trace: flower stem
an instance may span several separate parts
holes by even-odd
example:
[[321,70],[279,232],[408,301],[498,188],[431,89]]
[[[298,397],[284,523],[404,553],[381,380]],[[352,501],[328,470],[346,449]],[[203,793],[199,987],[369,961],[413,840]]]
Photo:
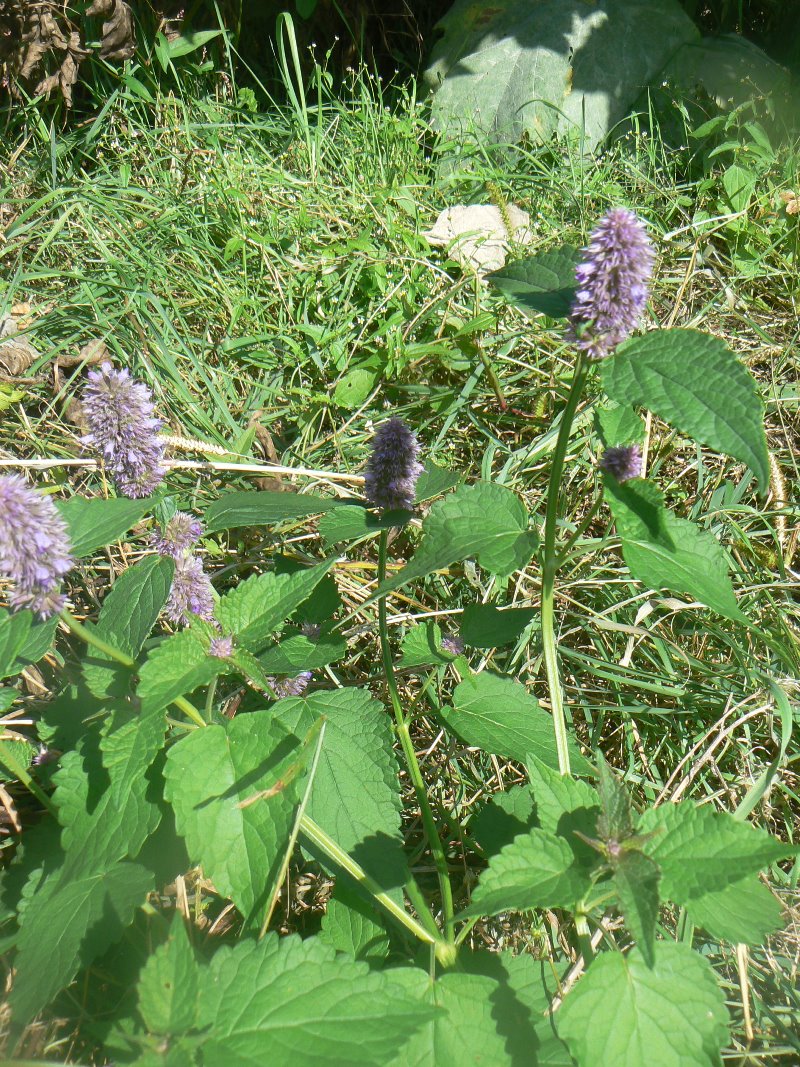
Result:
[[[396,724],[396,731],[400,741],[421,814],[424,828],[433,857],[440,889],[446,936],[449,942],[453,942],[454,909],[452,891],[444,848],[434,820],[422,775],[410,735],[408,719],[405,714],[399,696],[389,642],[387,616],[386,597],[381,595],[378,599],[379,628],[382,662]],[[379,541],[378,578],[379,585],[385,580],[388,549],[388,530],[382,530]]]
[[556,544],[558,509],[562,474],[572,426],[588,372],[588,368],[579,354],[576,362],[572,384],[559,426],[559,431],[553,455],[547,496],[542,564],[541,609],[541,628],[544,660],[552,711],[559,768],[563,776],[571,773],[563,695],[559,672],[554,623],[555,580],[559,562]]

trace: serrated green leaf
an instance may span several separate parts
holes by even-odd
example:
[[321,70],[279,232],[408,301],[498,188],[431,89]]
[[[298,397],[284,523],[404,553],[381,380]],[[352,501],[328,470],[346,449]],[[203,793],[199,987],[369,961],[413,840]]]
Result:
[[289,519],[302,518],[323,513],[336,506],[337,501],[318,497],[278,491],[240,491],[225,494],[211,504],[205,514],[206,531],[210,533],[242,527],[270,525]]
[[[10,737],[5,740],[0,740],[0,782],[17,781],[17,775],[10,767],[8,759],[14,760],[25,768],[28,768],[37,750],[34,746],[24,739]],[[5,691],[0,689],[0,711],[2,711],[5,698]],[[8,691],[13,698],[14,690]],[[11,706],[9,701],[7,706]]]
[[33,620],[24,643],[18,651],[15,672],[21,671],[25,666],[38,662],[48,651],[52,645],[59,620],[58,615],[42,621]]
[[418,504],[441,495],[462,482],[464,477],[460,472],[449,470],[438,466],[430,460],[426,460],[422,471],[416,484],[415,501]]
[[569,315],[576,288],[576,268],[581,260],[581,255],[572,245],[564,245],[558,248],[507,264],[504,268],[489,274],[488,278],[510,303],[529,315],[543,313],[553,318],[565,318]]
[[13,613],[0,609],[0,679],[18,673],[18,659],[20,651],[26,643],[32,622],[32,614],[28,611]]
[[142,714],[148,714],[165,707],[174,700],[190,693],[219,675],[230,672],[233,668],[229,662],[209,654],[209,637],[200,627],[193,626],[162,641],[149,655],[139,672],[137,695],[141,702]]
[[620,405],[613,403],[608,403],[595,408],[595,422],[605,447],[614,447],[643,442],[645,434],[645,426],[639,415],[628,405]]
[[[174,573],[174,560],[153,555],[145,558],[122,573],[105,598],[96,625],[92,628],[95,635],[134,660],[139,653],[168,597]],[[122,695],[128,691],[130,672],[91,647],[82,662],[83,675],[89,689],[95,696]]]
[[199,1025],[208,1027],[212,1035],[203,1048],[204,1062],[232,1067],[295,1067],[303,1063],[323,1067],[384,1067],[414,1032],[435,1014],[435,1010],[421,1004],[386,972],[370,971],[366,964],[338,956],[317,938],[279,937],[269,934],[259,942],[244,942],[232,948],[223,947],[214,954],[201,987],[201,1007]]
[[357,960],[362,960],[374,965],[386,959],[390,950],[390,941],[378,910],[341,879],[337,879],[333,895],[327,904],[326,911],[321,923],[320,938],[323,942]]
[[633,834],[633,811],[628,791],[618,779],[600,752],[596,754],[599,773],[598,793],[600,802],[601,812],[597,822],[597,832],[604,842],[621,842]]
[[131,921],[135,910],[153,887],[152,874],[136,864],[123,862],[73,880],[56,874],[50,877],[30,901],[25,911],[17,944],[16,975],[9,1002],[15,1028],[22,1027],[53,999],[56,993],[72,981],[80,966],[85,966],[119,938]]
[[167,940],[150,955],[140,973],[137,989],[139,1011],[149,1031],[156,1034],[171,1035],[183,1034],[194,1027],[198,1010],[200,972],[194,950],[188,938],[184,918],[177,910],[173,915]]
[[325,720],[325,735],[305,813],[362,865],[386,890],[404,885],[409,875],[402,849],[398,771],[389,719],[384,708],[365,690],[346,688],[330,692],[316,692],[304,699],[293,698],[280,701],[272,710],[274,717],[297,737],[302,737],[321,715]]
[[156,499],[152,497],[143,499],[114,498],[110,499],[87,499],[76,496],[69,500],[55,502],[68,526],[72,553],[75,558],[81,558],[102,547],[118,540],[155,505]]
[[610,397],[620,403],[646,407],[678,429],[717,451],[731,456],[748,465],[757,477],[762,493],[769,485],[769,462],[763,422],[763,408],[754,379],[721,339],[692,329],[674,328],[651,332],[624,343],[602,365],[603,386]]
[[693,523],[674,515],[662,506],[663,496],[654,484],[639,478],[620,485],[608,476],[605,480],[608,501],[622,541],[623,556],[634,577],[646,585],[655,589],[667,588],[677,593],[687,593],[725,617],[749,625],[749,621],[737,605],[724,551],[713,535],[702,530]]
[[412,560],[400,573],[384,582],[371,599],[396,589],[414,579],[474,556],[491,573],[504,577],[528,563],[538,542],[536,532],[529,528],[528,514],[519,497],[510,490],[496,483],[481,482],[470,486],[461,486],[452,494],[435,503],[423,523],[423,539]]
[[566,840],[536,827],[516,838],[490,859],[488,868],[482,874],[469,904],[462,916],[487,916],[510,910],[525,911],[535,908],[574,907],[590,888],[589,867],[578,862],[574,851]]
[[[535,754],[550,766],[558,767],[558,761],[551,717],[521,683],[513,679],[484,672],[463,680],[453,692],[453,708],[442,707],[438,713],[449,729],[466,744],[476,746],[489,753],[524,762],[529,753]],[[586,761],[575,750],[573,764],[577,774],[587,769]]]
[[506,1050],[504,1037],[499,1034],[495,1018],[494,999],[498,991],[497,982],[479,975],[457,973],[445,974],[435,981],[419,969],[406,969],[397,973],[397,979],[405,981],[410,992],[415,991],[421,1003],[440,1009],[438,1013],[417,1032],[403,1048],[399,1056],[390,1061],[390,1067],[443,1067],[447,1065],[462,1067],[511,1067],[512,1061]]
[[275,633],[281,629],[288,618],[309,596],[333,565],[333,559],[325,563],[290,573],[253,575],[219,600],[216,612],[217,619],[226,631],[234,634],[238,643],[256,655],[263,650]]
[[660,871],[658,865],[648,856],[637,850],[623,848],[619,854],[611,857],[613,880],[619,903],[627,928],[633,936],[647,966],[652,967],[655,961],[655,931],[659,907],[659,890]]
[[323,625],[318,636],[312,639],[297,633],[285,637],[260,655],[259,661],[263,669],[271,674],[292,674],[304,670],[312,671],[343,659],[347,652],[347,642],[339,631],[334,631],[331,625]]
[[428,621],[412,625],[401,642],[401,659],[398,665],[401,668],[410,668],[451,663],[456,658],[456,654],[445,651],[442,647],[442,629],[436,622]]
[[537,616],[535,609],[521,608],[513,608],[499,609],[493,605],[483,604],[474,604],[466,607],[461,617],[459,632],[464,644],[478,648],[486,648],[501,647],[516,641],[521,637],[527,627]]
[[[226,727],[214,725],[191,733],[169,749],[165,770],[165,796],[174,809],[178,831],[184,836],[192,862],[199,862],[219,893],[233,901],[249,924],[260,924],[265,908],[272,895],[292,829],[295,807],[299,800],[300,779],[286,774],[298,757],[300,745],[267,710],[235,718]],[[245,805],[260,793],[270,794]]]
[[720,1050],[728,1037],[728,1015],[723,996],[709,963],[682,943],[657,942],[654,968],[649,968],[638,949],[623,956],[619,951],[598,956],[564,1001],[555,1018],[557,1029],[580,1067],[641,1067],[645,1063],[664,1067],[720,1067]]
[[655,860],[662,872],[661,897],[689,907],[694,898],[718,891],[762,869],[776,860],[800,852],[800,846],[786,844],[750,824],[736,819],[728,813],[717,812],[708,806],[697,807],[688,801],[677,804],[668,803],[644,812],[637,827],[637,833],[645,834],[657,831],[643,846],[643,850]]
[[322,516],[317,529],[326,547],[379,534],[381,530],[403,525],[413,517],[413,513],[409,511],[394,511],[378,514],[359,503],[347,503],[332,509]]
[[688,913],[690,920],[696,925],[706,930],[712,937],[726,940],[732,943],[743,943],[754,946],[763,944],[769,936],[782,927],[782,904],[757,877],[747,877],[721,889],[692,898]]
[[491,855],[512,842],[514,838],[535,826],[535,811],[533,797],[528,786],[515,786],[505,791],[495,793],[489,802],[484,805],[469,822],[469,831],[486,853]]
[[599,801],[597,789],[568,775],[563,775],[555,768],[536,757],[528,755],[525,760],[530,780],[530,790],[535,806],[537,820],[541,828],[570,839],[574,828],[578,828],[588,836],[595,834],[597,817],[599,813]]

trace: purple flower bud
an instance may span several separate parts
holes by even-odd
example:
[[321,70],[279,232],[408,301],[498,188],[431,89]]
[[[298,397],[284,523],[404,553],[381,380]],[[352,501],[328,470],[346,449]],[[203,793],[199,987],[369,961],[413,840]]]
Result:
[[10,596],[10,604],[14,609],[28,608],[43,619],[62,611],[65,602],[58,590],[63,576],[73,565],[67,527],[50,497],[28,486],[22,477],[15,475],[0,476],[0,573],[13,581],[14,587]]
[[233,655],[234,647],[233,636],[221,636],[212,638],[209,648],[209,655],[222,659],[228,659]]
[[375,507],[387,510],[405,509],[410,511],[413,507],[417,480],[423,469],[418,461],[419,447],[416,437],[408,425],[401,418],[393,417],[381,424],[375,434],[372,453],[365,474],[365,493],[369,502]]
[[150,495],[162,481],[165,473],[162,462],[165,445],[158,435],[163,423],[153,416],[154,406],[150,391],[144,383],[131,379],[128,369],[116,370],[106,361],[98,371],[90,371],[82,397],[82,410],[90,431],[83,437],[83,442],[102,455],[106,465],[113,475],[118,489],[126,496],[137,498]]
[[277,699],[283,699],[289,697],[298,697],[305,691],[312,677],[312,672],[308,671],[303,671],[295,677],[271,681],[273,691]]
[[157,532],[151,535],[150,543],[159,555],[179,560],[202,535],[203,531],[202,523],[190,514],[178,511],[172,517],[163,530],[159,528]]
[[452,655],[461,655],[464,651],[464,644],[461,638],[455,635],[444,635],[441,640],[442,650]]
[[31,766],[43,766],[55,762],[59,759],[61,752],[54,749],[50,749],[45,745],[40,743],[37,753],[31,758]]
[[209,578],[203,569],[202,561],[198,556],[190,555],[176,560],[175,572],[169,596],[164,610],[167,618],[176,624],[187,625],[191,622],[191,616],[195,615],[209,622],[214,622],[214,605],[213,588]]
[[321,631],[321,627],[319,623],[314,623],[306,621],[301,626],[301,634],[310,640],[315,641],[319,639]]
[[571,311],[570,339],[591,359],[603,359],[635,329],[646,304],[654,254],[643,222],[632,212],[624,208],[613,208],[606,213],[593,232],[583,262],[577,267],[576,275],[578,286]]
[[634,478],[642,477],[642,458],[639,446],[635,443],[630,445],[610,447],[605,450],[599,462],[600,469],[611,475],[619,482],[624,482]]

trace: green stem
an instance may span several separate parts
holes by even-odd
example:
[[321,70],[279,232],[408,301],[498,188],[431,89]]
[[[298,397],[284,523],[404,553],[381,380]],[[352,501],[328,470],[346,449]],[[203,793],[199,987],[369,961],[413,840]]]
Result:
[[554,614],[555,580],[558,567],[556,540],[559,500],[562,474],[572,425],[582,393],[588,370],[579,353],[576,362],[572,384],[560,422],[558,435],[553,455],[547,496],[542,565],[541,608],[541,626],[544,661],[554,723],[554,729],[560,771],[563,776],[571,774],[567,730],[555,637]]
[[[401,743],[409,773],[420,809],[424,828],[434,860],[442,901],[442,906],[446,936],[449,942],[453,941],[454,910],[452,889],[449,876],[446,856],[430,806],[424,781],[410,735],[408,720],[402,708],[393,665],[388,633],[386,597],[381,595],[378,600],[380,646],[383,666],[394,714],[397,734]],[[379,541],[378,578],[379,587],[385,579],[388,549],[388,530],[382,530]]]

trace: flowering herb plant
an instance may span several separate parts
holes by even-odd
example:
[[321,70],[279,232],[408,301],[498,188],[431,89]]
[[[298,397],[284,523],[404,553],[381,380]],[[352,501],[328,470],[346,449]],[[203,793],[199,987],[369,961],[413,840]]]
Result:
[[[588,741],[562,691],[557,602],[559,575],[605,501],[632,577],[752,628],[733,591],[724,548],[714,535],[665,508],[663,492],[646,475],[645,410],[749,468],[763,491],[770,473],[761,406],[752,377],[720,340],[688,328],[638,334],[655,257],[643,222],[630,210],[615,207],[600,221],[583,255],[568,247],[510,265],[491,281],[526,312],[562,319],[577,356],[554,438],[544,516],[532,519],[518,495],[498,482],[465,480],[427,463],[415,432],[399,417],[378,424],[366,469],[364,502],[281,492],[223,492],[201,519],[166,497],[164,443],[148,387],[107,364],[90,374],[82,399],[87,445],[99,455],[120,496],[60,502],[14,474],[0,477],[0,573],[9,580],[8,607],[0,615],[0,675],[11,680],[56,648],[64,687],[36,710],[36,741],[19,731],[0,742],[0,764],[31,793],[42,817],[23,829],[2,885],[4,949],[14,952],[9,1008],[13,1042],[46,1007],[81,1013],[98,1056],[135,1064],[536,1065],[707,1067],[719,1063],[729,1026],[724,991],[706,958],[692,948],[696,929],[736,944],[757,944],[781,924],[780,908],[758,877],[763,868],[798,851],[746,821],[779,767],[777,762],[730,814],[684,800],[637,811],[623,782]],[[414,723],[426,701],[453,742],[519,763],[526,779],[466,816],[435,793],[414,743]],[[447,632],[434,620],[410,626],[397,657],[386,603],[394,592],[471,559],[495,579],[498,593],[477,639],[474,627]],[[335,577],[342,554],[377,539],[376,670],[370,684],[331,670],[348,652]],[[205,568],[203,549],[236,531],[318,517],[319,554],[250,559],[228,591],[217,591]],[[145,519],[150,531],[134,538],[144,553],[119,574],[92,619],[79,620],[68,605],[71,569],[98,548],[124,538]],[[560,492],[575,416],[584,403],[596,411],[598,494],[579,522],[560,514]],[[279,903],[298,855],[327,872],[334,885],[318,932],[304,938],[283,932]],[[544,910],[559,931],[548,957],[481,950],[478,933],[493,917],[515,915],[523,926]],[[542,701],[519,678],[479,666],[473,651],[503,645],[512,633],[540,643]],[[505,604],[504,583],[532,562],[541,580],[534,607]],[[0,689],[0,710],[20,699],[12,683]],[[413,836],[401,832],[409,810],[420,822]],[[477,881],[465,877],[464,857],[481,870]]]

